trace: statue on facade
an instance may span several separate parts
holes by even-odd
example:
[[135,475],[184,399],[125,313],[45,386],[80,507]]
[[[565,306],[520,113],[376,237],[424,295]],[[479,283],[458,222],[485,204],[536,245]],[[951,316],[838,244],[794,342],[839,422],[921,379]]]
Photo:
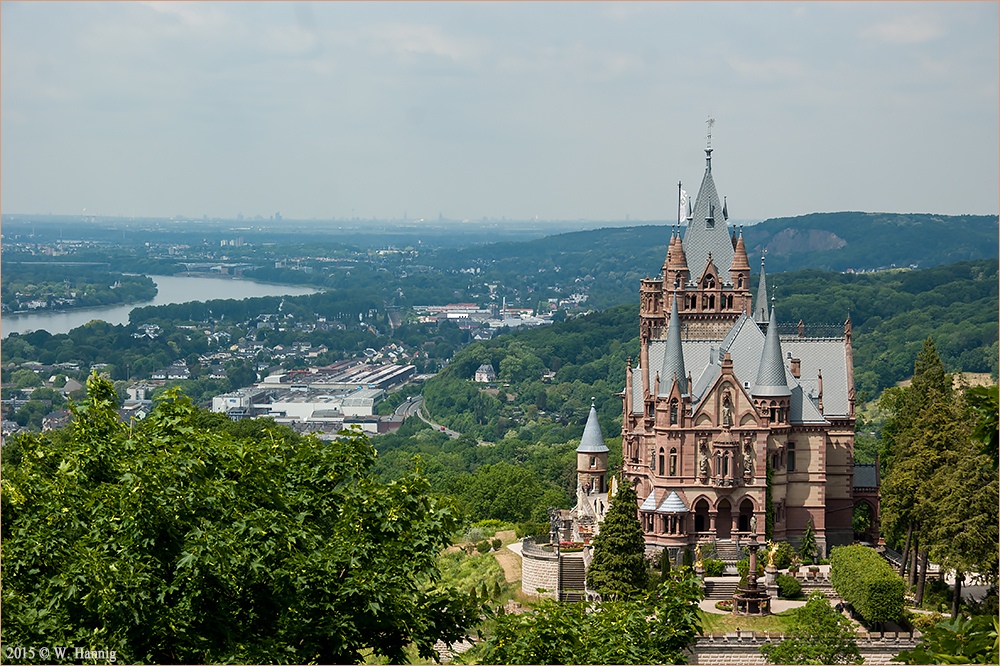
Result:
[[752,515],[749,521],[750,533],[756,535],[757,533],[757,520],[756,515]]
[[744,477],[753,477],[755,455],[752,443],[753,442],[747,441],[744,447]]
[[708,477],[710,472],[709,455],[708,447],[706,442],[702,440],[700,447],[700,475],[703,477]]
[[727,428],[732,426],[733,423],[731,399],[728,390],[724,395],[722,407],[722,425]]

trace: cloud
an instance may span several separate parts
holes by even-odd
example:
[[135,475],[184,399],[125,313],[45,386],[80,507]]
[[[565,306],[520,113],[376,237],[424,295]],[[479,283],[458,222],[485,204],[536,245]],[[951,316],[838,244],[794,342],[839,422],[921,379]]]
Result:
[[229,22],[227,15],[215,3],[187,2],[179,2],[167,0],[149,0],[139,3],[163,15],[173,17],[189,28],[213,31],[220,28],[224,28]]
[[940,18],[924,15],[909,15],[898,17],[866,27],[859,31],[859,36],[865,39],[888,44],[920,44],[936,40],[947,34]]
[[805,68],[801,62],[787,58],[752,59],[741,56],[731,56],[727,61],[731,69],[739,75],[761,82],[769,82],[796,81],[801,80],[805,72]]
[[391,23],[377,26],[368,32],[367,36],[371,44],[380,51],[393,53],[402,58],[427,55],[445,59],[457,63],[474,63],[487,50],[484,45],[473,40],[454,37],[446,34],[437,26],[407,23]]
[[503,58],[498,67],[503,71],[520,75],[533,74],[539,77],[558,77],[590,82],[604,82],[633,74],[643,69],[645,64],[643,58],[639,54],[590,48],[581,44],[576,44],[565,48],[553,47],[542,47],[530,53]]

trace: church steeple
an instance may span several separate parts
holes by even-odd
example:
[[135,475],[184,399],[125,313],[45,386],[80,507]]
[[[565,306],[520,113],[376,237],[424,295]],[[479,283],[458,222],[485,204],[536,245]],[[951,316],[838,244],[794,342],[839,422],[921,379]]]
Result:
[[761,256],[761,268],[758,289],[756,298],[754,302],[754,320],[759,324],[766,324],[769,320],[767,308],[767,288],[764,263],[765,263],[765,257]]
[[674,381],[676,379],[681,395],[688,394],[687,375],[685,371],[680,332],[680,322],[676,295],[673,296],[666,343],[663,361],[659,375],[660,381],[659,395],[669,395]]
[[772,306],[770,318],[756,380],[751,392],[753,397],[788,397],[792,394],[787,383],[787,379],[777,327]]

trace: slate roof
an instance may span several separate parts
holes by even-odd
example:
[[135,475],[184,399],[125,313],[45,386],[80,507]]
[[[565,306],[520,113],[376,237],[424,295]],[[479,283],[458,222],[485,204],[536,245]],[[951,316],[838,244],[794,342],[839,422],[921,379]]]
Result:
[[657,513],[684,513],[688,512],[688,507],[675,490],[674,492],[672,490],[657,510]]
[[609,450],[604,441],[597,414],[596,407],[592,405],[580,444],[576,450],[579,453],[607,453]]
[[769,320],[767,309],[767,289],[765,269],[764,265],[765,261],[765,257],[761,256],[761,265],[757,296],[754,300],[754,310],[753,319],[759,323],[767,323]]
[[791,395],[788,385],[788,381],[773,306],[769,320],[775,325],[769,325],[767,331],[758,369],[756,380],[752,389],[752,395],[764,397],[782,397]]
[[862,487],[877,487],[879,484],[876,465],[872,464],[855,464],[854,468],[853,487],[857,488]]
[[[795,423],[824,423],[830,418],[847,417],[849,411],[846,350],[844,338],[800,338],[793,336],[780,338],[780,346],[784,354],[782,364],[791,396],[790,422]],[[693,385],[691,389],[692,401],[698,404],[721,370],[720,358],[727,350],[731,355],[734,373],[749,393],[758,375],[764,348],[765,334],[752,318],[743,315],[733,326],[723,340],[681,340],[685,367],[692,370]],[[632,388],[632,413],[642,414],[643,409],[642,371],[647,371],[651,389],[656,373],[638,367],[634,370]],[[662,368],[666,347],[666,340],[651,340],[648,351],[649,368]],[[824,411],[821,415],[818,408],[818,388],[817,373],[822,369],[824,392]],[[800,379],[793,378],[787,366],[789,356],[800,359]]]
[[[706,168],[693,210],[693,216],[686,229],[683,240],[689,273],[690,280],[695,281],[701,276],[707,264],[708,255],[711,254],[721,280],[725,284],[731,284],[730,269],[734,254],[734,250],[727,223],[722,214],[723,208],[712,176],[710,151],[706,151],[708,156],[706,162]],[[714,208],[714,227],[709,229],[706,219]]]
[[681,342],[679,317],[676,296],[673,296],[666,343],[666,348],[660,371],[660,382],[659,391],[660,395],[669,395],[673,385],[674,377],[676,378],[682,395],[688,393],[687,380]]
[[643,503],[640,505],[639,510],[652,512],[657,509],[657,505],[655,495],[655,488],[653,488]]

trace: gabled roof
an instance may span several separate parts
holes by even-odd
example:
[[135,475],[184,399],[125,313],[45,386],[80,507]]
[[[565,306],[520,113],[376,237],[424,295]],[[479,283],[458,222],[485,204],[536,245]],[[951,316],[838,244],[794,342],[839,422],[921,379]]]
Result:
[[607,453],[609,450],[604,441],[597,415],[596,406],[592,405],[580,444],[576,450],[579,453]]
[[[687,263],[693,277],[701,275],[710,253],[719,272],[720,281],[727,284],[731,283],[729,269],[733,261],[734,249],[729,233],[727,223],[722,214],[723,210],[711,172],[711,150],[708,150],[704,176],[695,203],[692,218],[689,222],[683,240]],[[708,220],[711,216],[715,222],[711,227]]]
[[657,510],[657,513],[684,513],[688,512],[688,508],[676,491],[671,491],[662,503]]

